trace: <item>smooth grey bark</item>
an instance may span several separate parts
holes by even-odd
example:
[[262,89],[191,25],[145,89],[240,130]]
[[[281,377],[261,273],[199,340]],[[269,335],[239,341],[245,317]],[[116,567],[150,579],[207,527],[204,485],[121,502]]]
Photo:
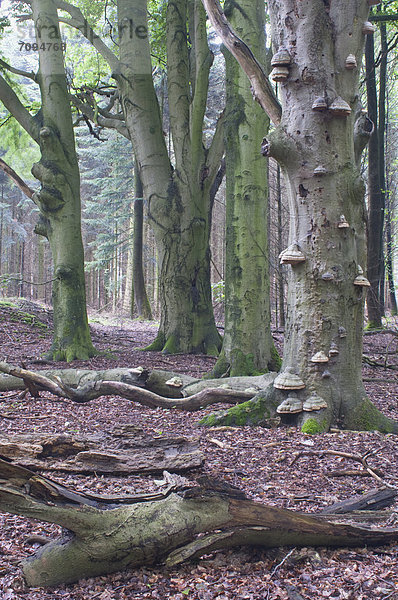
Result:
[[[264,153],[275,158],[281,166],[287,185],[290,213],[289,243],[304,261],[289,265],[288,308],[282,375],[274,380],[275,394],[283,394],[285,401],[292,391],[300,408],[287,415],[287,419],[302,426],[303,431],[327,431],[332,423],[351,429],[379,429],[383,431],[397,431],[397,425],[381,415],[367,397],[362,382],[361,367],[365,279],[362,274],[366,258],[366,214],[364,200],[365,186],[360,174],[359,164],[361,153],[368,141],[371,125],[361,110],[358,89],[359,72],[365,43],[364,23],[368,20],[369,5],[359,0],[326,2],[295,2],[291,0],[270,0],[268,4],[275,49],[286,48],[291,59],[280,87],[282,115],[279,125],[263,145]],[[214,25],[224,40],[223,18],[218,0],[203,0]],[[246,51],[242,67],[251,75],[253,61]],[[354,55],[357,68],[347,68],[346,62],[349,55]],[[283,417],[285,408],[289,402],[278,407]],[[324,109],[319,110],[319,99]],[[232,42],[231,51],[236,53]]]
[[[53,0],[32,0],[31,4],[39,51],[39,72],[35,75],[27,74],[40,85],[42,107],[34,120],[4,79],[0,77],[0,100],[40,147],[41,161],[32,166],[32,173],[41,183],[41,190],[32,196],[40,211],[40,219],[35,232],[49,239],[53,260],[54,276],[52,297],[54,310],[54,324],[53,343],[49,354],[56,360],[86,359],[95,354],[90,335],[87,318],[84,273],[84,258],[81,234],[80,178],[75,147],[72,120],[67,88],[57,13]],[[58,49],[54,49],[54,32],[57,32]],[[44,51],[40,44],[47,44]]]
[[[216,355],[221,347],[221,340],[215,324],[211,301],[209,240],[211,219],[211,191],[218,172],[223,153],[222,132],[222,117],[210,146],[204,146],[203,129],[212,55],[207,45],[206,18],[200,0],[178,0],[168,4],[166,37],[168,69],[168,93],[170,112],[170,122],[174,157],[169,157],[164,134],[162,121],[153,81],[149,43],[147,33],[147,1],[143,0],[132,3],[127,0],[119,0],[117,4],[120,34],[120,61],[114,56],[100,39],[89,29],[79,9],[61,1],[57,2],[58,7],[68,11],[71,17],[62,20],[81,30],[108,62],[118,86],[119,97],[138,164],[144,195],[148,202],[148,215],[153,228],[158,249],[161,320],[157,338],[149,348],[167,353],[184,352],[202,352]],[[138,24],[140,30],[131,31],[130,23]]]
[[[264,175],[264,159],[261,154],[261,141],[269,130],[269,118],[254,100],[246,76],[230,53],[225,51],[227,92],[225,126],[226,174],[226,266],[225,285],[225,324],[223,344],[220,356],[213,370],[214,375],[222,376],[228,372],[231,376],[248,375],[277,369],[278,358],[271,335],[269,264],[268,239],[268,188],[267,179]],[[225,11],[231,23],[244,41],[249,44],[259,62],[265,65],[265,18],[264,3],[260,0],[242,0],[238,2],[225,2]]]

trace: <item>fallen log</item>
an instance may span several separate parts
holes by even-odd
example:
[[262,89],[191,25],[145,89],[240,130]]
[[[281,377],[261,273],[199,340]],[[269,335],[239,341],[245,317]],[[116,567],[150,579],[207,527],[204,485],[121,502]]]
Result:
[[204,454],[200,451],[198,438],[172,437],[150,437],[141,429],[132,424],[117,425],[112,430],[101,435],[29,434],[21,434],[10,437],[0,436],[0,455],[12,462],[33,470],[61,471],[65,472],[110,474],[151,473],[161,473],[165,470],[172,472],[180,472],[203,466]]
[[187,411],[198,411],[206,407],[217,403],[238,404],[252,398],[257,393],[254,388],[250,391],[245,391],[229,389],[224,389],[223,387],[204,389],[186,398],[167,398],[135,385],[122,381],[105,381],[101,380],[91,381],[77,388],[68,385],[57,376],[47,377],[40,372],[35,372],[8,364],[0,361],[0,371],[18,378],[40,390],[45,390],[61,398],[66,398],[78,403],[85,403],[105,395],[117,395],[151,408],[177,409]]
[[398,527],[391,525],[392,513],[352,513],[348,515],[308,515],[271,507],[246,499],[241,491],[228,485],[207,479],[191,482],[184,478],[166,475],[167,488],[161,493],[121,498],[96,496],[84,493],[78,493],[22,467],[0,459],[0,510],[58,524],[67,530],[61,538],[45,545],[33,556],[23,561],[21,565],[27,584],[35,587],[61,584],[116,571],[125,568],[164,562],[171,565],[212,552],[217,549],[239,545],[258,545],[263,547],[324,545],[339,546],[385,545],[398,539]]

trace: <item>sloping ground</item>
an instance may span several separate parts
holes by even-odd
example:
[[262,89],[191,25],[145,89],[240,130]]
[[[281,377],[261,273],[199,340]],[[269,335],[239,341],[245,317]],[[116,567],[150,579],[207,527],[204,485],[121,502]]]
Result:
[[[339,432],[310,437],[288,428],[273,430],[254,428],[203,430],[194,427],[195,415],[147,409],[118,398],[103,398],[84,405],[78,405],[52,398],[47,394],[41,399],[21,398],[16,392],[0,395],[1,428],[4,433],[43,432],[90,433],[109,430],[117,423],[133,423],[149,435],[165,436],[178,434],[200,436],[201,448],[206,456],[205,466],[192,475],[207,473],[241,487],[250,497],[275,506],[310,512],[320,510],[327,505],[382,486],[373,479],[356,474],[344,475],[347,471],[359,472],[360,464],[338,457],[301,456],[292,464],[298,452],[334,450],[363,455],[370,452],[369,464],[383,473],[382,477],[389,484],[398,487],[398,465],[397,436],[384,436],[377,433]],[[250,600],[295,600],[324,598],[362,600],[398,600],[398,546],[392,545],[375,549],[314,549],[262,551],[257,549],[217,552],[195,563],[168,570],[157,568],[123,572],[53,589],[24,589],[19,574],[17,561],[33,551],[28,536],[35,534],[55,536],[58,527],[9,515],[0,515],[0,599],[53,600],[64,598],[75,600],[118,600],[156,598],[211,600],[237,599]],[[70,365],[97,368],[139,365],[183,372],[198,377],[210,370],[214,360],[207,357],[182,355],[170,357],[138,350],[155,338],[156,326],[148,323],[123,321],[111,326],[92,324],[94,342],[97,348],[107,353],[85,363],[75,362]],[[27,315],[32,313],[28,308],[18,313],[13,308],[0,306],[0,336],[1,358],[31,368],[49,368],[53,363],[43,362],[40,356],[50,345],[51,331],[46,325],[52,319],[49,313],[43,313],[44,327],[38,311],[33,322]],[[364,373],[369,396],[386,414],[398,419],[398,371],[384,366],[397,366],[397,337],[391,334],[365,336],[365,354],[384,367],[365,366]],[[79,490],[89,490],[99,493],[138,493],[155,489],[154,478],[150,476],[117,477],[72,475],[48,473],[50,477]]]

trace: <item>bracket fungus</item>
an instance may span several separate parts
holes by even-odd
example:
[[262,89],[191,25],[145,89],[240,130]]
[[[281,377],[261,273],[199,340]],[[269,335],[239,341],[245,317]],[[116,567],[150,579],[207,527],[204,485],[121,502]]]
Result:
[[347,332],[345,328],[341,326],[338,329],[338,333],[340,338],[344,338],[347,337]]
[[369,21],[365,21],[362,28],[362,33],[365,35],[371,35],[375,33],[376,29],[376,27]]
[[339,116],[349,116],[351,113],[351,108],[347,102],[340,97],[337,97],[331,104],[329,107],[329,111],[333,113],[334,115]]
[[270,75],[271,79],[275,82],[283,82],[287,80],[289,74],[289,70],[287,67],[278,65],[273,68]]
[[333,357],[339,355],[339,351],[338,347],[336,343],[332,342],[330,346],[329,353],[329,357]]
[[327,369],[325,369],[322,374],[322,376],[321,374],[322,379],[327,379],[331,377],[331,372]]
[[314,392],[309,398],[307,398],[303,404],[303,410],[306,411],[317,411],[328,407],[327,403],[323,398],[319,396]]
[[303,402],[297,398],[296,393],[291,393],[276,409],[279,414],[292,414],[299,413],[303,411]]
[[323,351],[319,351],[311,357],[311,362],[314,363],[319,363],[317,364],[325,363],[329,362],[329,359]]
[[302,253],[297,244],[292,244],[287,248],[279,254],[280,264],[289,264],[294,265],[302,263],[306,261],[305,255]]
[[351,70],[355,69],[357,67],[357,63],[355,55],[351,54],[349,54],[346,59],[345,63],[345,67],[346,69]]
[[183,380],[177,377],[174,377],[165,382],[165,384],[171,387],[179,388],[183,386]]
[[344,215],[342,214],[340,217],[338,224],[338,228],[342,229],[343,228],[349,228],[350,226],[346,219]]
[[323,273],[321,277],[323,281],[331,281],[335,279],[334,275],[330,272],[328,271],[324,273]]
[[275,379],[273,384],[275,388],[283,390],[289,390],[302,389],[306,387],[304,382],[300,378],[299,376],[295,374],[293,368],[289,367],[284,372],[279,374]]
[[355,286],[364,287],[370,287],[371,284],[370,283],[367,278],[366,278],[362,275],[357,275],[353,282]]
[[320,165],[314,169],[314,174],[315,176],[319,176],[326,175],[328,171],[327,170],[324,166]]
[[322,112],[326,110],[327,108],[327,102],[325,97],[319,96],[320,97],[316,97],[312,105],[312,110]]
[[291,63],[291,56],[288,50],[287,49],[282,47],[273,55],[271,61],[271,65],[272,67],[281,66],[289,66]]

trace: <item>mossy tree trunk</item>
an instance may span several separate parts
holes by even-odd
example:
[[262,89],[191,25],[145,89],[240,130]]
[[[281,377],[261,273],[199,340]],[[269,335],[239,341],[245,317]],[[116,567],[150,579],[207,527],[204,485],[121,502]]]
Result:
[[3,103],[41,148],[41,161],[32,167],[32,173],[41,183],[41,190],[32,196],[40,211],[40,219],[35,231],[49,240],[53,259],[54,277],[53,285],[54,331],[50,356],[56,360],[86,359],[95,354],[88,327],[84,275],[84,257],[81,232],[80,177],[75,147],[72,120],[65,75],[57,12],[53,0],[33,0],[31,4],[39,53],[39,71],[35,76],[27,74],[40,85],[42,108],[33,119],[3,78],[0,82],[0,97]]
[[[248,375],[278,369],[278,357],[272,341],[270,326],[270,297],[268,239],[268,188],[263,159],[260,151],[262,138],[268,132],[269,120],[266,114],[254,100],[246,76],[230,53],[226,51],[227,103],[225,130],[227,194],[226,207],[226,267],[225,290],[225,330],[222,351],[213,371],[215,375],[223,375],[228,371],[231,376]],[[225,12],[240,37],[248,43],[259,61],[265,65],[265,20],[264,3],[259,0],[242,0],[238,2],[225,2]]]
[[[366,212],[364,200],[365,187],[360,172],[360,156],[369,138],[372,124],[362,112],[359,101],[358,82],[365,41],[363,27],[369,12],[368,3],[361,0],[322,2],[283,0],[270,0],[268,6],[276,51],[283,48],[290,53],[290,60],[281,83],[282,115],[279,121],[278,107],[269,89],[265,76],[243,43],[236,40],[216,0],[203,0],[214,23],[227,46],[244,67],[251,80],[257,99],[278,125],[263,146],[264,153],[277,159],[285,176],[289,200],[290,218],[289,241],[295,252],[301,251],[304,262],[289,265],[288,306],[282,381],[278,376],[274,382],[275,393],[284,395],[285,401],[292,391],[296,393],[294,412],[289,410],[289,421],[317,431],[327,430],[332,423],[354,429],[396,430],[396,425],[380,414],[367,397],[362,382],[361,367],[365,288],[366,280],[361,272],[366,260]],[[350,54],[355,56],[356,68],[347,68],[346,61]],[[316,100],[318,110],[320,97],[324,106],[322,111],[313,109]],[[277,410],[286,412],[285,404]]]
[[[87,359],[95,353],[90,337],[87,318],[84,272],[84,257],[81,228],[80,177],[75,147],[73,128],[63,60],[63,53],[60,48],[56,51],[51,32],[57,28],[59,47],[61,40],[56,8],[52,0],[33,0],[32,8],[39,51],[39,70],[37,78],[40,86],[42,105],[43,123],[39,133],[40,137],[41,161],[33,166],[32,173],[41,183],[41,191],[35,195],[35,200],[41,212],[43,231],[49,241],[52,253],[55,279],[53,283],[54,331],[53,343],[50,353],[55,360]],[[41,49],[44,42],[46,49]]]
[[[193,352],[218,353],[221,343],[214,319],[211,300],[209,235],[211,220],[210,190],[216,177],[223,152],[221,122],[209,147],[204,146],[202,131],[206,107],[209,76],[212,59],[207,43],[205,11],[199,1],[180,0],[169,4],[167,12],[167,37],[168,87],[171,132],[174,152],[173,165],[168,155],[159,108],[151,72],[150,50],[148,39],[122,34],[120,42],[120,63],[114,75],[118,83],[122,105],[137,159],[144,195],[148,200],[148,214],[153,227],[159,253],[160,273],[161,323],[157,338],[150,348],[170,353],[179,352]],[[135,22],[146,25],[146,2],[142,0],[134,6],[126,0],[118,0],[119,24]],[[188,34],[191,46],[189,59]]]

